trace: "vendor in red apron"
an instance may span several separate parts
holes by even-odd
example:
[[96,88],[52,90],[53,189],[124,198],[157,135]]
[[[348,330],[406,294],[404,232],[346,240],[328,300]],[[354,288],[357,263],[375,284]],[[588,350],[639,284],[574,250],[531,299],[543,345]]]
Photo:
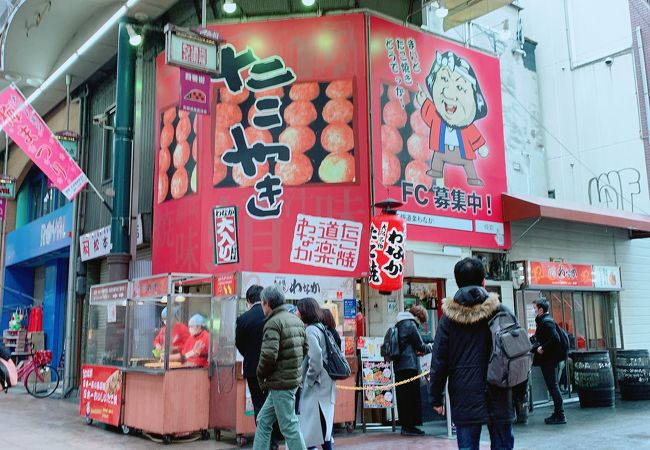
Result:
[[[175,319],[171,335],[170,354],[179,354],[183,349],[190,335],[189,331],[187,326],[178,320],[179,308],[174,308],[174,319]],[[159,356],[164,352],[165,348],[166,328],[168,312],[168,307],[165,307],[161,313],[161,317],[163,325],[153,341],[154,349],[153,354]]]
[[205,327],[205,319],[201,314],[196,314],[190,318],[188,323],[190,336],[186,342],[180,356],[180,360],[185,366],[200,367],[208,367],[208,358],[210,333]]

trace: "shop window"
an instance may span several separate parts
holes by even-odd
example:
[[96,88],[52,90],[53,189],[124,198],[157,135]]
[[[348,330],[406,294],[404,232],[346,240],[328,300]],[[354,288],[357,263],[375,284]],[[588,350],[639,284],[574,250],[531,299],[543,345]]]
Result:
[[584,303],[582,293],[574,293],[573,298],[573,307],[575,330],[575,343],[574,345],[577,350],[586,350],[587,346],[586,335],[587,337]]
[[67,200],[59,190],[49,184],[48,180],[41,172],[36,172],[29,186],[30,196],[29,221],[35,220],[56,210],[65,205]]

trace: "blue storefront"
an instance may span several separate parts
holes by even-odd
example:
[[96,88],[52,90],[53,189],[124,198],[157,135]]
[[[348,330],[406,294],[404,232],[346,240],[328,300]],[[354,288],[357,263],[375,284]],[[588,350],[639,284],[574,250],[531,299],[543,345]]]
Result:
[[70,251],[73,207],[71,203],[66,205],[21,226],[7,235],[6,247],[5,286],[3,290],[2,316],[1,321],[3,328],[7,328],[11,315],[17,308],[22,307],[27,313],[33,305],[43,305],[43,329],[45,336],[45,348],[53,351],[53,364],[58,365],[63,348],[64,333],[65,327],[64,323],[68,273],[68,263]]

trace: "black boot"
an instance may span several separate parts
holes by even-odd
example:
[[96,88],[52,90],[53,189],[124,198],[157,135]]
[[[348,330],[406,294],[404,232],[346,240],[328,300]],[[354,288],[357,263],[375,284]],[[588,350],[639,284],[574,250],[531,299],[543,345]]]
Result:
[[558,412],[554,413],[553,414],[544,420],[546,424],[566,424],[567,422],[566,417],[563,411]]
[[527,402],[516,402],[515,404],[516,422],[518,424],[527,424],[528,422],[528,407]]

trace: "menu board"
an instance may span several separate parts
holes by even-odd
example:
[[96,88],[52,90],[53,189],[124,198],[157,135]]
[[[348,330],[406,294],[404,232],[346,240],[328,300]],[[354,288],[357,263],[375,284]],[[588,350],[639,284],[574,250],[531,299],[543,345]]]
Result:
[[371,409],[382,409],[393,408],[395,405],[395,397],[394,388],[386,389],[382,387],[392,384],[394,379],[392,364],[391,362],[366,361],[362,360],[362,379],[364,387],[376,387],[376,389],[364,390],[364,408]]
[[119,423],[121,409],[122,379],[122,373],[117,367],[87,365],[82,365],[82,377],[80,389],[80,415],[85,416],[87,420],[96,420],[116,427]]

